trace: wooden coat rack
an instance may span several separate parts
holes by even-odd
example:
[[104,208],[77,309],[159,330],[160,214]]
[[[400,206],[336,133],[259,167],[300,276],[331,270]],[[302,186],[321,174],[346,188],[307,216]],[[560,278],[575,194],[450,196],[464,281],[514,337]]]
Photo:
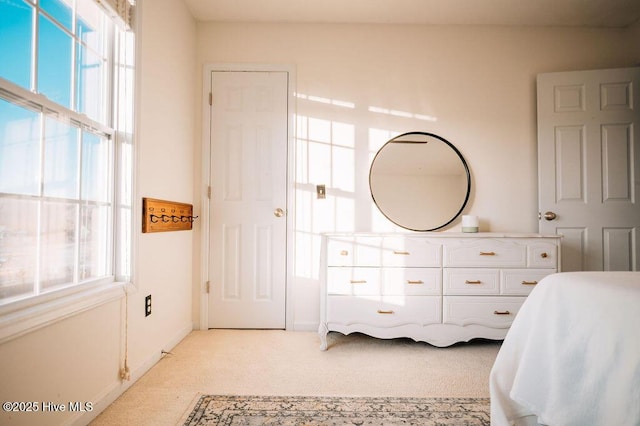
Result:
[[189,204],[175,202],[150,198],[143,198],[143,204],[142,231],[143,233],[191,230],[193,222],[198,216],[193,216],[193,206]]

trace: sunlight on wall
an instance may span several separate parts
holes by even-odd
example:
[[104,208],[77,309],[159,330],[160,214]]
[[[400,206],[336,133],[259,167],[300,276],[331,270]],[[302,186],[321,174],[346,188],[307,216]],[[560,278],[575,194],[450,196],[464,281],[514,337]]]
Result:
[[308,95],[297,93],[295,96],[300,99],[305,99],[311,101],[316,102],[344,107],[349,108],[355,108],[355,103],[340,100],[332,99],[316,96]]
[[[356,206],[362,205],[363,194],[357,194],[358,181],[364,178],[358,174],[366,173],[379,149],[390,139],[404,132],[386,128],[370,127],[359,131],[348,119],[351,115],[356,122],[355,113],[384,114],[392,121],[401,120],[397,127],[406,129],[406,120],[436,121],[437,117],[374,106],[364,106],[360,108],[353,102],[325,97],[297,93],[298,111],[313,111],[305,115],[296,115],[296,160],[295,183],[296,210],[295,237],[295,275],[302,278],[317,280],[319,276],[319,266],[321,254],[321,234],[331,232],[353,232],[367,222],[371,232],[388,233],[405,232],[380,213],[373,200],[365,211],[358,212]],[[316,193],[317,185],[326,185],[326,199],[318,199]],[[367,141],[357,143],[358,137]],[[332,119],[333,115],[340,119]]]
[[[365,211],[357,211],[357,205],[362,205],[363,194],[357,194],[358,180],[362,186],[363,177],[358,174],[366,173],[378,150],[389,140],[403,132],[371,127],[358,131],[355,125],[348,122],[349,114],[363,113],[387,114],[394,120],[417,119],[435,121],[434,117],[369,106],[358,109],[356,104],[348,101],[297,93],[298,111],[314,111],[308,115],[296,115],[295,218],[295,276],[318,280],[322,232],[353,232],[366,221],[372,232],[385,232],[390,233],[402,231],[381,214],[373,202]],[[326,186],[326,199],[317,199],[316,186],[322,184]],[[366,141],[357,143],[358,137]]]
[[399,134],[399,132],[393,132],[389,130],[384,129],[372,128],[368,128],[368,140],[369,162],[370,165],[376,154],[381,147],[389,140]]
[[[369,128],[368,133],[368,150],[369,154],[368,163],[370,165],[379,149],[389,140],[396,136],[398,136],[399,132],[394,132],[385,129]],[[393,232],[398,230],[398,228],[384,216],[373,202],[372,202],[370,206],[371,224],[373,232]]]
[[[349,123],[313,117],[298,115],[296,119],[296,174],[295,178],[296,202],[295,242],[297,252],[295,270],[298,277],[317,278],[320,256],[320,235],[324,232],[350,231],[354,230],[355,206],[355,174],[354,170],[355,150],[355,126]],[[356,107],[352,102],[302,94],[297,94],[298,101],[326,105],[331,108],[337,107],[351,109]],[[316,185],[326,185],[326,199],[317,200]]]
[[[297,252],[295,270],[297,276],[317,279],[319,266],[321,234],[325,232],[352,232],[355,225],[355,130],[355,125],[341,121],[298,115],[296,119],[296,175],[295,179],[296,203],[295,243]],[[351,102],[301,94],[297,94],[298,101],[313,104],[324,104],[331,108],[343,108],[352,109],[356,106]],[[326,199],[316,199],[316,185],[326,185]]]
[[410,112],[396,110],[392,110],[385,108],[375,106],[371,106],[367,109],[371,112],[391,115],[394,116],[408,118],[414,118],[420,120],[433,122],[437,121],[437,117],[427,115],[410,113]]

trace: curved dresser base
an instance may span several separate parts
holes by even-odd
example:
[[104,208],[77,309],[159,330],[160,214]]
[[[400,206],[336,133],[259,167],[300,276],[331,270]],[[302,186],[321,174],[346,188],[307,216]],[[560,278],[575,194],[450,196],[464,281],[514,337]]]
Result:
[[424,342],[437,347],[447,347],[459,342],[467,342],[473,339],[480,338],[494,340],[503,340],[507,333],[508,329],[497,329],[479,325],[460,326],[451,324],[435,324],[424,326],[410,324],[391,328],[381,328],[364,324],[351,325],[331,324],[321,324],[318,331],[321,341],[320,350],[328,350],[327,334],[331,331],[335,331],[345,335],[357,332],[365,334],[372,337],[383,339],[404,338],[409,338],[417,342]]

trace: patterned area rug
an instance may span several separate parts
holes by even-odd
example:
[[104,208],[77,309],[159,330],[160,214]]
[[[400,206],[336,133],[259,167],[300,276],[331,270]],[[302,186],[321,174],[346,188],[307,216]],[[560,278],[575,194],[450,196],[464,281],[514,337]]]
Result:
[[180,423],[185,426],[206,425],[275,425],[279,426],[352,425],[382,426],[401,425],[490,425],[489,398],[404,398],[382,397],[310,397],[201,395],[195,399],[192,409],[187,412]]

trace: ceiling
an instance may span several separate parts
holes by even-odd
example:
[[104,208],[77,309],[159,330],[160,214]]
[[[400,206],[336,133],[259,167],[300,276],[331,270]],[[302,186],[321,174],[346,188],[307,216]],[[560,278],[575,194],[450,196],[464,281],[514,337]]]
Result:
[[241,22],[331,23],[368,23],[466,25],[548,26],[599,27],[613,27],[624,28],[640,20],[640,0],[183,0],[195,18],[200,21]]

